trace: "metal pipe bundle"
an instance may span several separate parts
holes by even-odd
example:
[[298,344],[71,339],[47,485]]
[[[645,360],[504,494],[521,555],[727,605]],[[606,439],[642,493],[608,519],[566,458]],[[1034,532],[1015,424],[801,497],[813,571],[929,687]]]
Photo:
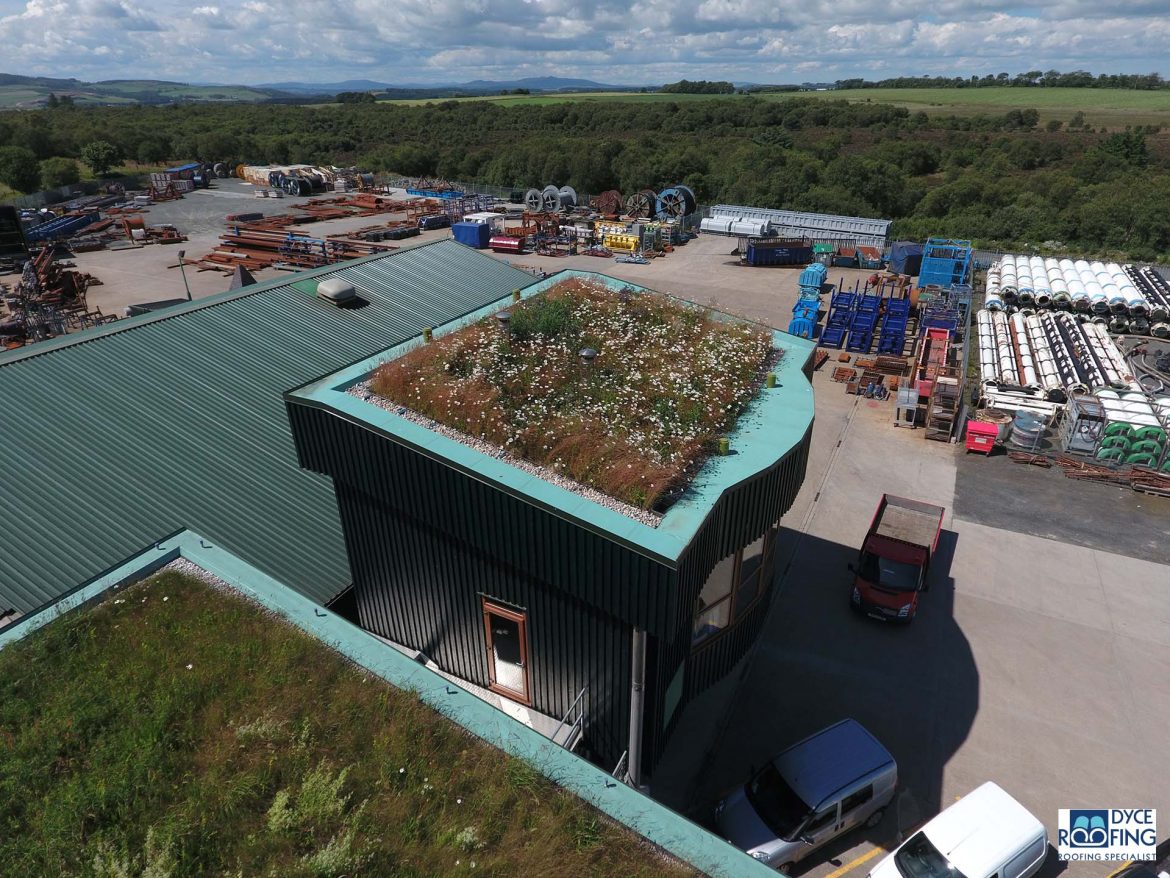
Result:
[[1152,300],[1146,284],[1137,282],[1133,274],[1119,264],[1094,261],[1047,258],[1007,254],[989,270],[988,294],[1006,303],[1041,308],[1074,309],[1078,311],[1122,317],[1151,317],[1156,322],[1170,321],[1170,294],[1157,314],[1152,314]]

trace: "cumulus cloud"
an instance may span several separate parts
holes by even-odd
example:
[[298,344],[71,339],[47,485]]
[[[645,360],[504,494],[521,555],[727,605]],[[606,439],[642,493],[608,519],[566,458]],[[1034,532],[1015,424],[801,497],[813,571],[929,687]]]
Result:
[[999,0],[935,0],[926,19],[921,0],[809,0],[793,5],[767,0],[642,0],[635,4],[613,0],[518,0],[509,4],[475,0],[353,0],[336,4],[328,0],[203,0],[197,5],[161,0],[0,0],[0,46],[5,47],[3,72],[83,78],[161,78],[240,83],[366,78],[401,84],[558,75],[625,84],[655,84],[683,77],[769,82],[929,74],[963,75],[1043,69],[1142,72],[1159,69],[1170,30],[1170,0],[1039,0],[1018,6]]

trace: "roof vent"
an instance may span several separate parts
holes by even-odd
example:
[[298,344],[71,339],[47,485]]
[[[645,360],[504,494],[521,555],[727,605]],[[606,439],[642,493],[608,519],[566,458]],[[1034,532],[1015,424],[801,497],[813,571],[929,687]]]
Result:
[[358,295],[353,284],[339,278],[332,278],[319,283],[317,287],[317,296],[337,305],[342,305],[352,302]]

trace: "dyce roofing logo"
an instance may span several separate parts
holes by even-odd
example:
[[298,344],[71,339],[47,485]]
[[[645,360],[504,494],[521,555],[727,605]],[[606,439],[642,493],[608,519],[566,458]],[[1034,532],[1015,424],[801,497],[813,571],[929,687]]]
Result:
[[1069,848],[1106,848],[1109,844],[1109,834],[1108,830],[1109,814],[1108,810],[1070,810]]
[[1059,813],[1058,834],[1058,853],[1061,860],[1111,861],[1116,860],[1156,860],[1156,809],[1061,809]]

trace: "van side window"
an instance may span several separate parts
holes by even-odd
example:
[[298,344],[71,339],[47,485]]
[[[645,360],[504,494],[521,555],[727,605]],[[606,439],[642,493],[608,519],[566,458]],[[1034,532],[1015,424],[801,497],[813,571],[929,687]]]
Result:
[[829,825],[835,822],[837,815],[837,807],[834,803],[834,805],[814,816],[807,825],[804,830],[804,834],[814,834]]
[[858,807],[870,801],[873,797],[873,785],[869,784],[853,793],[842,800],[842,814],[846,814],[852,811]]

